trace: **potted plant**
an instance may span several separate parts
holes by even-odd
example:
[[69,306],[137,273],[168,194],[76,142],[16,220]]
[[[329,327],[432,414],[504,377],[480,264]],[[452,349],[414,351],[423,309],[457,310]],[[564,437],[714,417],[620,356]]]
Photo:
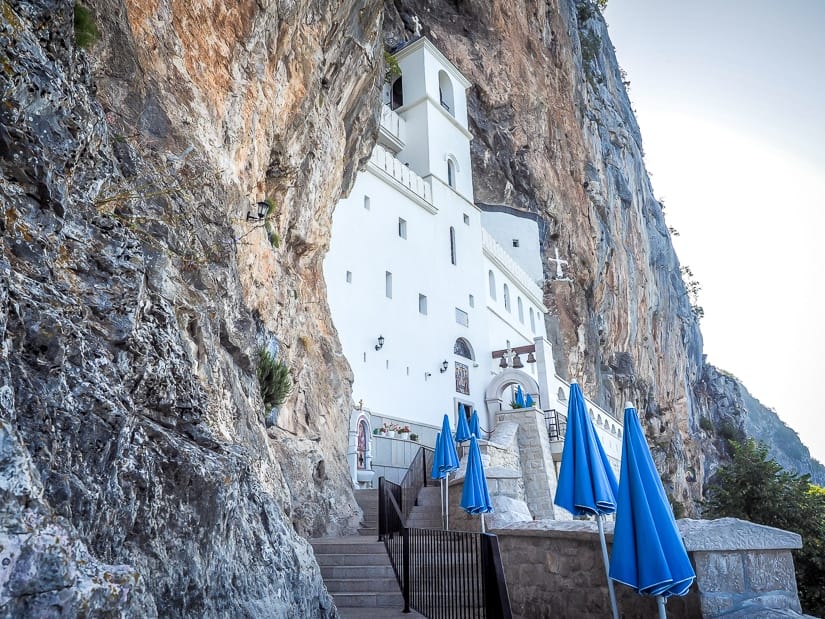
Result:
[[386,436],[388,438],[394,438],[396,434],[397,428],[396,424],[385,422],[382,427],[382,431]]
[[399,438],[406,440],[410,439],[410,427],[406,425],[399,429]]
[[414,442],[418,442],[419,436],[415,433],[411,433],[409,437],[410,440]]

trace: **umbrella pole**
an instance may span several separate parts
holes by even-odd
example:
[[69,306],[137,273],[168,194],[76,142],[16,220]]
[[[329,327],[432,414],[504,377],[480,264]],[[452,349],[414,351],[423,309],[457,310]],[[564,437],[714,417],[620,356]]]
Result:
[[439,479],[440,487],[440,500],[441,508],[442,526],[446,531],[445,515],[445,511],[444,488],[444,479],[443,477]]
[[666,619],[665,600],[664,596],[657,596],[657,602],[659,613],[659,619]]
[[484,513],[481,513],[481,532],[486,534],[485,525]]
[[449,472],[446,476],[445,493],[445,530],[449,530]]
[[615,592],[612,580],[609,575],[609,562],[603,523],[603,518],[602,514],[597,514],[596,517],[598,525],[603,557],[603,561],[608,584],[613,619],[619,619]]

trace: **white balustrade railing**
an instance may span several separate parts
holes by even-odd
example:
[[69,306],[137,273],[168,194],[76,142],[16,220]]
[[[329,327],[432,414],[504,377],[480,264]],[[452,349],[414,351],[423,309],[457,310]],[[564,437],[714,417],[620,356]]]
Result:
[[389,136],[397,140],[403,144],[405,141],[405,121],[402,117],[385,105],[382,106],[380,123],[381,129]]
[[410,170],[407,166],[402,163],[386,149],[379,145],[376,145],[373,151],[369,162],[381,170],[428,203],[432,205],[432,190],[430,185],[422,178]]
[[530,277],[526,272],[486,230],[482,228],[482,244],[484,250],[509,272],[514,281],[537,299],[543,299],[543,292]]

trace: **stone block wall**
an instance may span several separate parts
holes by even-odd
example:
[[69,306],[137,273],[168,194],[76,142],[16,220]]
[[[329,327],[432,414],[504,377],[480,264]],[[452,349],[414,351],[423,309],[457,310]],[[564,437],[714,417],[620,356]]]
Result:
[[[791,549],[801,547],[801,538],[796,534],[731,518],[710,521],[698,520],[679,520],[678,525],[698,578],[687,596],[667,600],[668,619],[703,617],[707,618],[784,617],[802,616],[796,586]],[[498,536],[514,617],[520,619],[553,617],[600,618],[610,616],[610,603],[596,523],[592,521],[544,521],[517,523],[493,530]],[[657,617],[655,598],[638,595],[628,587],[617,583],[615,587],[622,619]],[[612,523],[605,525],[608,547],[612,541]]]
[[526,501],[533,516],[538,519],[555,518],[555,512],[552,498],[555,494],[557,478],[543,415],[540,411],[532,408],[501,412],[496,417],[496,425],[509,422],[518,424],[517,438],[522,471],[524,479]]
[[725,518],[711,521],[691,520],[679,520],[679,527],[697,573],[697,587],[700,594],[702,617],[752,617],[755,613],[770,609],[792,613],[802,613],[797,591],[791,548],[801,548],[801,538],[797,534],[732,518]]

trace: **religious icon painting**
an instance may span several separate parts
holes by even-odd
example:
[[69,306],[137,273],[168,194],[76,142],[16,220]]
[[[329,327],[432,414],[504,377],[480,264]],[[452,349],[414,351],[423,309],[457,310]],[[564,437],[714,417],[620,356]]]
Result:
[[467,395],[470,393],[469,386],[469,367],[466,365],[459,362],[454,363],[455,368],[456,390],[459,393]]

